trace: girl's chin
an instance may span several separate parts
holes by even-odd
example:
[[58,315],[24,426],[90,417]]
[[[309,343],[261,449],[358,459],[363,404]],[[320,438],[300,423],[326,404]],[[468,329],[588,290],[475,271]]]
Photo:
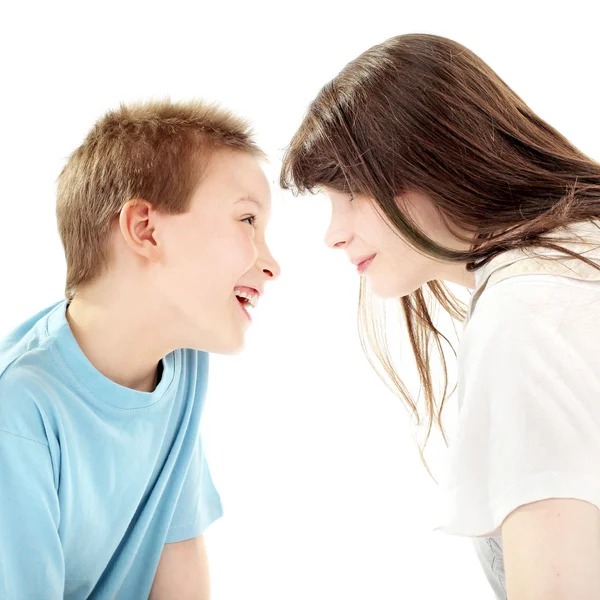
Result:
[[421,285],[417,286],[412,285],[400,286],[398,284],[391,286],[384,286],[378,285],[374,282],[370,282],[370,288],[373,295],[383,300],[398,299],[410,295],[421,287]]

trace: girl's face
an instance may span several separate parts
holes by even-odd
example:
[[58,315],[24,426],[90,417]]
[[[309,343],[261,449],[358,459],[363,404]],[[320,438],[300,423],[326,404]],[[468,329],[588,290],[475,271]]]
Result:
[[[474,287],[474,275],[466,271],[465,264],[444,262],[422,254],[416,250],[397,233],[372,199],[362,195],[352,196],[325,188],[326,195],[330,198],[332,206],[331,222],[326,234],[325,242],[329,247],[343,249],[360,274],[368,277],[372,291],[381,298],[396,298],[408,295],[431,280],[442,280],[460,284],[469,287]],[[401,197],[401,205],[424,233],[440,245],[456,250],[468,250],[468,245],[456,239],[450,232],[432,203],[425,195],[415,192],[408,192]]]

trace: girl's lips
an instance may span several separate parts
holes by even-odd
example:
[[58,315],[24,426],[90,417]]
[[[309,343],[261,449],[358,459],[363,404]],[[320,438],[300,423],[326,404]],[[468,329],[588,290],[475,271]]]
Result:
[[376,255],[374,254],[357,264],[357,270],[359,274],[363,274],[368,268],[374,259]]

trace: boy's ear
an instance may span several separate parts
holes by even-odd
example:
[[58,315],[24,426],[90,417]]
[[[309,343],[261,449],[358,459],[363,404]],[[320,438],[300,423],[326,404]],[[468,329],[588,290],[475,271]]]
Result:
[[120,211],[119,218],[119,228],[124,239],[130,249],[138,255],[154,262],[158,260],[160,252],[159,244],[156,233],[155,212],[151,204],[145,200],[136,198],[127,201]]

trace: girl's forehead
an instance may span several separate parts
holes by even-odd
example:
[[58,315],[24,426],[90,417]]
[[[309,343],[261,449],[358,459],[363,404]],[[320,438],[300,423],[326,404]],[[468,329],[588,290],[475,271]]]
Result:
[[324,186],[317,188],[318,192],[324,195],[333,201],[337,200],[346,199],[350,196],[350,194]]

